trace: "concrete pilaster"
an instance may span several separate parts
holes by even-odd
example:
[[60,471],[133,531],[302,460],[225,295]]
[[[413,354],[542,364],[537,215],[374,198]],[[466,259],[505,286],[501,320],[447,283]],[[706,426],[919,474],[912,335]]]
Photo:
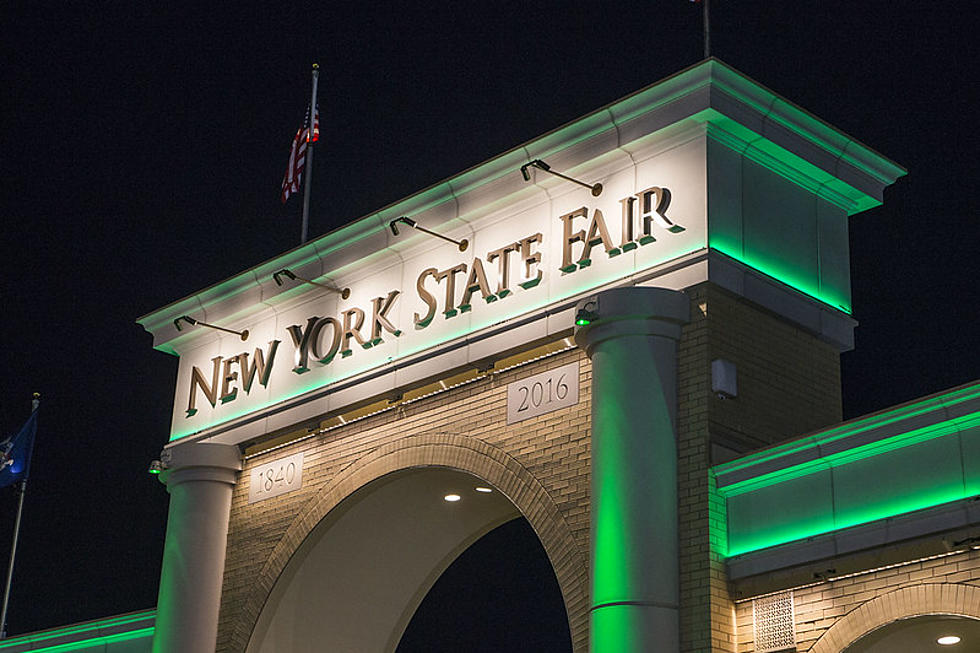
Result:
[[161,476],[161,481],[166,484],[170,499],[153,646],[154,653],[211,653],[215,650],[220,599],[232,492],[242,462],[237,447],[218,444],[194,443],[175,447],[166,451],[168,469]]
[[659,288],[622,288],[603,292],[579,302],[575,340],[592,359],[592,440],[590,649],[595,653],[616,652],[679,651],[678,603],[679,599],[677,507],[676,398],[677,343],[683,325],[689,320],[689,301],[685,293]]

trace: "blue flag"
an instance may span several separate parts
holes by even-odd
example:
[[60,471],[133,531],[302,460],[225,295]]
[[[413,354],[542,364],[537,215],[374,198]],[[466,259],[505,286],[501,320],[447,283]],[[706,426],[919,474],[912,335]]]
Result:
[[19,432],[3,441],[0,441],[0,488],[7,486],[28,478],[35,434],[37,425],[37,410],[35,410]]

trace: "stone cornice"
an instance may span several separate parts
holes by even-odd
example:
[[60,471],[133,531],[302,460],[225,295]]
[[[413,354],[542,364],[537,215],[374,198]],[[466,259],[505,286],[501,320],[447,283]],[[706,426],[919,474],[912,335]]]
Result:
[[517,170],[531,159],[545,159],[557,169],[580,176],[601,169],[610,156],[630,156],[649,147],[651,141],[698,128],[800,184],[814,190],[853,213],[880,204],[883,188],[905,173],[902,168],[715,59],[708,59],[465,171],[241,273],[141,317],[138,322],[154,336],[154,348],[173,353],[211,341],[217,336],[205,329],[176,330],[172,320],[186,313],[206,322],[230,325],[311,292],[306,284],[275,285],[271,275],[284,267],[305,278],[331,283],[338,271],[364,265],[381,257],[399,256],[420,244],[421,236],[407,233],[396,239],[387,229],[388,221],[402,215],[413,216],[428,228],[440,231],[467,229],[469,221],[510,204],[517,204],[553,189],[561,181],[541,173],[525,184]]

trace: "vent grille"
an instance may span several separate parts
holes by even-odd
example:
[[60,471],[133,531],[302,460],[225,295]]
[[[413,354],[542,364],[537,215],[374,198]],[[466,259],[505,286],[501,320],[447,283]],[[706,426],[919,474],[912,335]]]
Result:
[[753,600],[753,615],[755,651],[763,653],[792,650],[796,649],[795,632],[795,620],[793,596],[793,592],[789,591],[771,595]]

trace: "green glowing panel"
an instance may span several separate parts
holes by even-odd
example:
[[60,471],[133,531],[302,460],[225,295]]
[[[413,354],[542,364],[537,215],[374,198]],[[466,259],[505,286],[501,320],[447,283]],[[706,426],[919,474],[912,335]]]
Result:
[[[845,449],[808,462],[745,480],[721,489],[727,500],[728,518],[729,557],[968,498],[980,494],[980,413],[968,413],[956,418],[910,430],[892,437]],[[900,420],[913,418],[936,405],[934,399],[847,425],[846,433],[851,435]],[[822,448],[829,449],[843,434],[832,428],[822,437],[807,438],[806,445],[813,446],[818,439]],[[973,392],[957,391],[958,398],[973,397]],[[783,453],[793,453],[793,448],[784,448]],[[951,399],[946,405],[951,408],[955,405]]]
[[[906,432],[892,437],[874,441],[866,445],[851,447],[835,453],[830,453],[808,462],[780,469],[770,473],[760,475],[726,487],[722,491],[723,495],[730,496],[758,490],[817,472],[829,466],[838,466],[854,462],[906,447],[935,438],[952,435],[958,432],[957,422],[951,420]],[[890,415],[884,414],[876,416],[879,421],[851,424],[851,429],[843,433],[852,435],[880,426],[889,424],[913,417],[929,410],[928,407],[901,415]],[[783,455],[795,453],[800,449],[813,445],[813,439],[804,439],[804,444],[792,443],[796,446],[782,450]],[[821,439],[820,446],[827,450],[832,449],[832,443],[844,436],[838,433]],[[759,461],[769,460],[779,458],[778,454],[774,453],[767,457],[759,457]]]
[[833,497],[831,471],[826,469],[820,472],[797,478],[756,491],[733,496],[728,499],[728,555],[730,556],[834,530]]
[[719,142],[709,140],[708,180],[709,246],[805,294],[846,313],[851,313],[847,219],[846,211],[776,171],[744,156]]
[[790,280],[791,285],[810,286],[814,294],[819,292],[819,272],[817,262],[817,248],[816,225],[813,214],[815,203],[811,194],[802,188],[781,178],[755,162],[745,159],[742,165],[742,238],[744,257],[753,260],[766,259],[773,276]]
[[[952,390],[944,394],[926,398],[838,425],[812,436],[772,447],[760,452],[714,467],[716,474],[724,474],[798,453],[815,446],[828,450],[838,441],[875,429],[920,417],[941,408],[945,411],[953,409],[962,414],[961,404],[980,398],[980,383]],[[893,449],[908,445],[910,437],[919,442],[933,434],[949,434],[950,430],[974,428],[980,421],[980,413],[968,413],[956,419],[904,433],[899,436],[876,441],[871,445],[876,451]],[[811,473],[813,464],[807,463],[719,488],[719,492],[726,496],[739,493],[774,482],[785,477]],[[852,458],[863,447],[852,447],[846,454]],[[815,463],[822,467],[829,457],[825,456]]]
[[742,202],[741,155],[729,148],[709,138],[707,142],[707,169],[708,179],[707,194],[709,225],[709,243],[711,247],[723,251],[734,258],[741,260],[743,255],[742,246],[742,223],[741,210]]
[[784,266],[776,259],[771,259],[762,254],[741,254],[728,248],[723,242],[719,242],[712,238],[711,247],[791,287],[840,311],[851,314],[852,310],[849,291],[830,289],[822,289],[816,281],[797,273],[790,267]]
[[[148,610],[86,622],[26,635],[12,637],[0,642],[0,652],[29,642],[34,644],[31,650],[39,650],[48,651],[54,649],[46,648],[40,643],[57,639],[78,635],[80,640],[86,640],[83,634],[88,633],[93,634],[97,632],[152,619],[156,616],[156,610]],[[137,629],[117,635],[127,635],[135,633],[144,633],[147,637],[152,635],[152,628]],[[144,635],[133,635],[137,637]]]
[[[147,627],[131,631],[102,636],[93,637],[62,644],[46,646],[42,644],[36,644],[29,649],[34,653],[150,653],[154,628]],[[28,636],[13,638],[0,643],[0,651],[17,646],[22,646],[27,642],[35,641]],[[64,633],[50,636],[59,638]]]
[[821,300],[847,313],[851,313],[850,280],[850,265],[848,217],[843,209],[824,201],[816,201],[816,210],[820,288]]
[[961,431],[960,440],[963,458],[964,478],[965,487],[963,492],[967,496],[973,496],[980,495],[980,414],[971,421],[961,425]]
[[834,472],[835,516],[837,528],[843,528],[944,503],[963,498],[963,481],[959,456],[959,443],[957,437],[943,437],[930,440],[898,450],[890,451],[836,468]]

